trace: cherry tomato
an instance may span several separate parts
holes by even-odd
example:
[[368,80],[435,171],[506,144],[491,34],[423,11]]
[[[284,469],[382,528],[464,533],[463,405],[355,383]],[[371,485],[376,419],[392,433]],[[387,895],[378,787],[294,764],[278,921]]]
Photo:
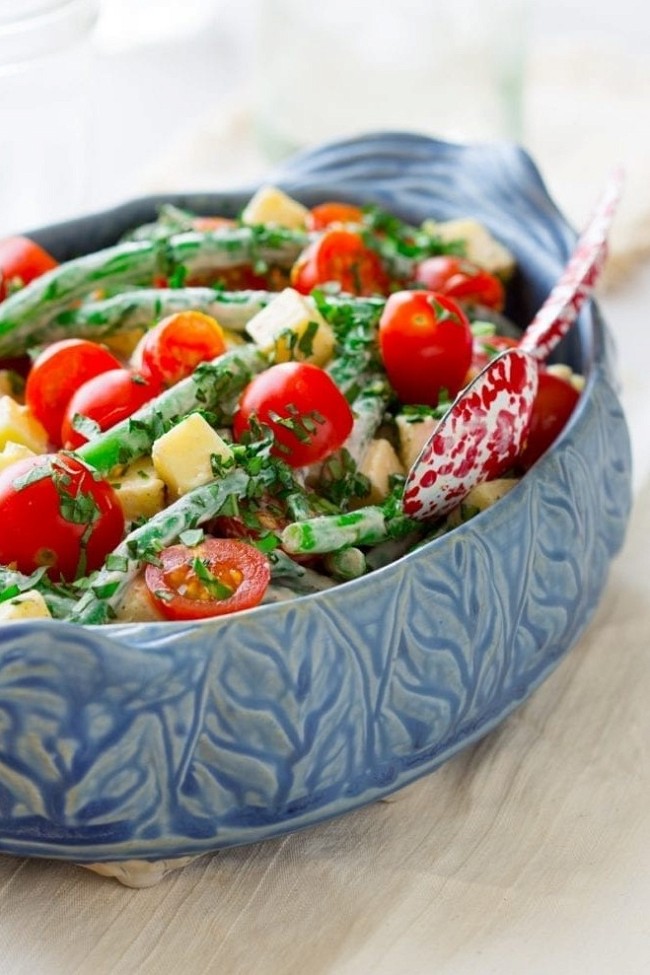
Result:
[[337,282],[344,292],[360,296],[387,293],[390,282],[378,255],[366,245],[359,234],[346,229],[326,230],[321,237],[311,243],[300,256],[291,271],[291,281],[294,288],[304,294],[309,294],[314,288],[330,282]]
[[119,360],[103,346],[90,341],[78,339],[70,339],[56,342],[46,348],[35,360],[28,376],[25,391],[25,401],[33,413],[45,428],[52,443],[60,446],[61,428],[66,408],[73,395],[85,382],[107,371],[122,368]]
[[0,240],[0,300],[4,299],[14,286],[21,286],[29,283],[46,272],[58,266],[58,262],[53,257],[37,244],[28,238],[20,236],[16,236]]
[[160,565],[147,564],[145,571],[145,580],[153,604],[165,618],[172,620],[191,620],[220,616],[256,606],[261,602],[270,579],[269,561],[258,549],[240,540],[209,538],[195,547],[179,544],[164,549],[159,554]]
[[450,298],[430,291],[404,291],[395,293],[388,298],[379,322],[379,338],[382,357],[388,377],[400,400],[405,403],[437,405],[442,389],[452,397],[462,388],[472,357],[472,335],[468,321],[462,309]]
[[199,311],[183,311],[164,318],[144,335],[133,353],[131,364],[134,369],[149,377],[159,386],[170,386],[191,375],[198,364],[215,358],[227,350],[223,331],[215,319]]
[[353,417],[348,402],[328,374],[310,363],[288,362],[275,365],[253,378],[243,393],[233,422],[233,432],[238,441],[250,428],[253,420],[270,428],[275,436],[275,444],[272,452],[294,468],[314,463],[323,459],[342,445],[352,431]]
[[441,293],[468,304],[478,304],[498,310],[502,310],[505,299],[505,290],[500,280],[475,264],[462,258],[444,255],[427,258],[418,264],[414,274],[414,280],[424,288]]
[[336,201],[321,203],[310,210],[306,220],[307,230],[312,231],[321,231],[334,224],[361,224],[363,219],[363,213],[361,209],[353,205]]
[[507,349],[517,347],[519,343],[517,339],[505,336],[494,335],[474,339],[471,365],[465,378],[463,386],[467,385],[471,381],[482,371],[491,359],[501,352]]
[[125,525],[121,506],[112,487],[73,456],[50,454],[17,461],[0,473],[0,564],[15,563],[21,572],[28,574],[45,565],[51,578],[69,581],[101,567],[107,554],[118,545],[124,534]]
[[101,432],[129,417],[160,391],[160,387],[150,379],[126,369],[122,368],[108,371],[84,383],[71,398],[66,408],[61,430],[61,440],[67,449],[76,449],[91,438],[75,427],[79,426],[79,418],[86,418],[95,423]]
[[571,384],[548,372],[540,369],[538,390],[533,406],[530,431],[525,448],[519,459],[521,466],[527,471],[556,439],[568,420],[579,398],[579,393]]

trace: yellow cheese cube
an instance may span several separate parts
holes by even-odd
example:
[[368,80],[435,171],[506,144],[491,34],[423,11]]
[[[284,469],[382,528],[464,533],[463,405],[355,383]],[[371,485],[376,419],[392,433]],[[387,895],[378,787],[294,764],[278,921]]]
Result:
[[257,191],[246,206],[241,216],[242,223],[250,225],[269,224],[295,230],[305,229],[308,209],[278,188],[271,186],[264,186]]
[[305,361],[320,366],[324,365],[331,359],[335,345],[335,337],[332,328],[307,298],[291,288],[286,288],[247,323],[246,330],[255,343],[265,352],[273,353],[277,363],[292,360]]
[[22,444],[36,453],[42,453],[46,451],[48,441],[47,434],[44,428],[27,407],[22,406],[9,396],[5,395],[0,397],[0,450],[9,442]]
[[146,332],[143,328],[136,328],[127,330],[123,332],[117,332],[113,335],[104,336],[101,341],[112,353],[120,359],[126,362],[133,353],[140,340]]
[[246,342],[245,338],[240,334],[229,329],[222,328],[224,339],[227,349],[235,348],[247,343]]
[[567,382],[578,392],[582,392],[585,385],[585,377],[578,373],[574,373],[570,365],[561,364],[552,364],[547,367],[547,372]]
[[511,252],[493,237],[483,225],[474,219],[462,218],[441,222],[425,221],[423,228],[428,232],[440,237],[444,242],[461,241],[465,242],[465,254],[468,259],[491,273],[507,278],[513,273],[515,266],[515,259]]
[[479,484],[472,488],[460,504],[450,512],[447,521],[448,527],[454,527],[468,520],[480,511],[484,510],[502,498],[519,483],[519,478],[501,478]]
[[420,417],[401,414],[396,417],[396,423],[399,441],[399,455],[405,469],[409,470],[417,459],[420,453],[439,421],[431,417]]
[[165,483],[174,497],[178,497],[201,485],[205,484],[214,479],[211,461],[213,455],[226,459],[232,458],[232,452],[227,444],[199,413],[193,413],[181,421],[174,427],[155,441],[152,448],[153,465],[157,474]]
[[52,618],[42,594],[35,590],[28,590],[0,603],[0,622],[6,622],[40,618]]
[[139,575],[131,581],[122,594],[115,608],[116,620],[122,622],[153,622],[163,620],[162,616],[149,597],[149,592],[143,576]]
[[165,484],[161,478],[157,476],[152,461],[144,458],[131,464],[120,477],[116,478],[112,483],[127,522],[131,522],[141,518],[148,519],[165,507]]
[[388,440],[380,439],[372,440],[365,453],[359,468],[360,472],[368,478],[370,483],[370,490],[363,503],[379,504],[389,495],[391,475],[404,473],[404,469],[394,449]]
[[36,456],[35,452],[22,444],[8,441],[0,452],[0,471],[5,469],[17,461]]

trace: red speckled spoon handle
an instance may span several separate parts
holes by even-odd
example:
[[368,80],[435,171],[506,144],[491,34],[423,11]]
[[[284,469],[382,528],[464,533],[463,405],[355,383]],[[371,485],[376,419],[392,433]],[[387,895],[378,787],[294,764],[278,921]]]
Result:
[[607,254],[607,235],[621,195],[623,180],[623,171],[617,168],[610,176],[602,196],[586,228],[578,240],[563,274],[527,328],[518,347],[528,352],[539,361],[544,361],[559,342],[567,333],[575,320],[582,305],[590,296],[603,267]]

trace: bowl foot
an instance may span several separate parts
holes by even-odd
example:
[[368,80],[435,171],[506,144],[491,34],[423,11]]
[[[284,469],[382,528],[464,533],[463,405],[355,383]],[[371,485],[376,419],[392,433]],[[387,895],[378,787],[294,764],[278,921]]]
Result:
[[133,888],[147,888],[156,885],[170,872],[181,869],[197,858],[195,855],[171,859],[163,859],[155,861],[133,860],[77,864],[83,868],[88,869],[102,876],[114,878],[125,886]]

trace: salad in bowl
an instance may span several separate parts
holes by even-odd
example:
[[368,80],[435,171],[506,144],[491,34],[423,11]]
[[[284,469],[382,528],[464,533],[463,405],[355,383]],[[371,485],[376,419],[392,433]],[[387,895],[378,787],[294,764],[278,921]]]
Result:
[[518,346],[517,327],[503,315],[508,281],[515,272],[515,257],[472,217],[412,226],[376,207],[329,201],[308,208],[275,186],[262,186],[235,219],[162,205],[157,221],[134,229],[116,246],[61,264],[29,238],[9,238],[0,244],[5,297],[0,307],[0,341],[7,352],[32,356],[2,370],[0,448],[0,620],[52,617],[85,624],[205,619],[329,587],[358,577],[451,528],[501,497],[551,444],[576,405],[584,379],[567,365],[543,368],[524,440],[501,478],[479,485],[443,518],[415,520],[403,510],[405,477],[456,396],[503,350]]
[[523,434],[482,480],[436,512],[415,513],[406,502],[410,483],[432,452],[439,426],[513,349],[565,266],[576,236],[555,208],[530,158],[514,147],[461,147],[407,134],[387,134],[324,146],[290,160],[262,187],[240,193],[152,198],[1,244],[0,340],[0,850],[91,862],[182,857],[294,830],[385,795],[434,768],[496,725],[552,670],[589,621],[624,533],[630,498],[629,447],[613,374],[611,343],[596,306],[588,306],[536,377]]

